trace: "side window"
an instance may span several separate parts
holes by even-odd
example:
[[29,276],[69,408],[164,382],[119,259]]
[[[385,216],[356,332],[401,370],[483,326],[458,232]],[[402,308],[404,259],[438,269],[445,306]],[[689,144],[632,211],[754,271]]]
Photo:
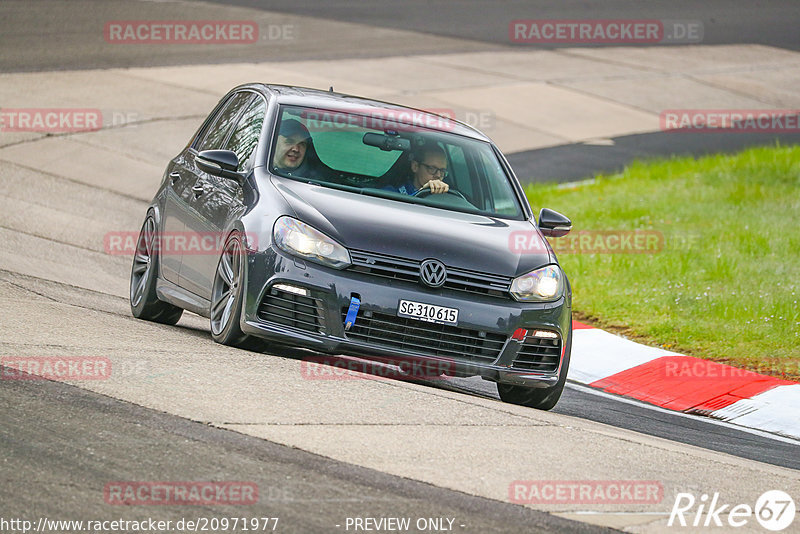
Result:
[[243,171],[251,166],[251,158],[259,140],[266,112],[266,107],[263,99],[257,97],[243,113],[231,135],[231,136],[224,149],[231,150],[237,154],[239,162],[239,171]]
[[253,93],[247,92],[234,95],[220,112],[204,138],[197,148],[198,151],[213,149],[219,149],[225,140],[227,134],[238,115],[239,111],[254,97]]
[[462,147],[455,145],[446,145],[450,167],[450,182],[459,192],[463,194],[468,198],[473,198],[472,185],[466,159]]
[[491,204],[490,208],[500,214],[507,215],[514,215],[519,211],[513,198],[515,198],[513,188],[511,187],[499,162],[496,158],[492,158],[485,152],[481,152],[481,161],[487,178],[491,200]]

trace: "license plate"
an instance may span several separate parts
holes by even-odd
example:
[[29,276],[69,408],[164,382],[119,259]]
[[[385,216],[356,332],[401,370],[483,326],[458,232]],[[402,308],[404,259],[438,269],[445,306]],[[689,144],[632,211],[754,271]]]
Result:
[[404,300],[400,300],[397,316],[411,318],[434,323],[452,325],[457,325],[458,315],[458,309]]

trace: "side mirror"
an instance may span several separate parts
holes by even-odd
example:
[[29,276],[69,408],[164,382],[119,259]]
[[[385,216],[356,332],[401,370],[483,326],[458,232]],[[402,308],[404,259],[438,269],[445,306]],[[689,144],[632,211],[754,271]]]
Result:
[[199,153],[195,159],[195,163],[200,170],[212,175],[235,180],[240,183],[243,177],[237,171],[239,164],[238,158],[235,152],[228,150],[206,150]]
[[547,208],[542,208],[539,214],[538,226],[544,236],[551,237],[561,237],[570,232],[572,224],[570,219],[555,211]]

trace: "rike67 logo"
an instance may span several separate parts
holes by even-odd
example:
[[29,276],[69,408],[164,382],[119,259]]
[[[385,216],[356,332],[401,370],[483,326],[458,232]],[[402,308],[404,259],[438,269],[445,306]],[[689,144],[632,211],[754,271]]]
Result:
[[668,527],[722,527],[737,528],[750,524],[753,518],[765,529],[776,532],[784,530],[793,523],[796,513],[796,506],[792,497],[785,492],[778,490],[771,490],[761,494],[752,508],[750,504],[740,504],[734,505],[722,502],[719,493],[714,493],[712,497],[703,493],[698,500],[692,493],[678,493],[668,521]]

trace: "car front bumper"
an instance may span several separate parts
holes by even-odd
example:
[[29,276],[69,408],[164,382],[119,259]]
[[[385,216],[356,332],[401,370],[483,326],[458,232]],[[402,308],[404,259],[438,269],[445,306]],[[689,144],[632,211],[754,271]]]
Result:
[[[269,248],[264,251],[248,254],[245,287],[244,310],[240,325],[243,332],[283,344],[302,347],[330,354],[344,354],[393,362],[424,362],[451,375],[462,376],[478,375],[496,382],[534,387],[549,387],[557,382],[568,358],[568,337],[571,332],[571,307],[568,295],[550,303],[521,303],[512,299],[481,295],[449,289],[431,289],[416,283],[345,270],[339,270],[300,260]],[[457,327],[445,327],[419,320],[397,317],[400,299],[459,309]],[[531,339],[535,330],[557,334],[557,346],[548,348],[546,352],[557,353],[557,357],[550,356],[548,366],[522,364],[524,351],[538,350],[539,339]],[[354,295],[360,300],[360,307],[352,328],[346,331],[344,317]],[[276,284],[306,291],[306,296],[291,295],[275,289]],[[525,342],[511,338],[518,328],[527,329],[528,336]]]

